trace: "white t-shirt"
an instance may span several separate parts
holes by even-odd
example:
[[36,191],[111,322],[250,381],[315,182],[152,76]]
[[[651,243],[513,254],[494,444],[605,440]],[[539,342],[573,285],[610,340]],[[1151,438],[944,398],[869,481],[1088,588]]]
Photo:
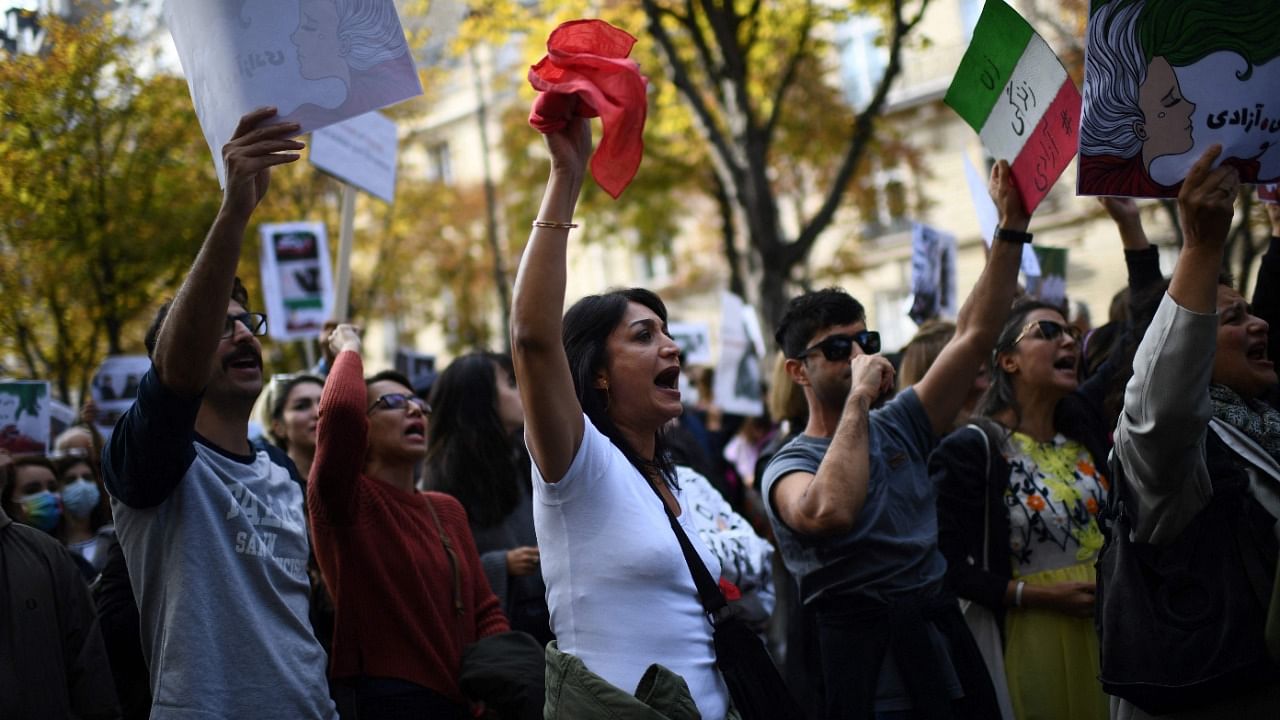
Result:
[[[623,453],[584,416],[583,442],[564,477],[556,484],[547,484],[534,463],[534,517],[552,627],[560,650],[578,656],[589,669],[623,691],[634,692],[646,668],[656,662],[683,677],[703,718],[715,720],[726,717],[729,695],[715,664],[712,629],[703,612],[690,571],[658,497],[646,479],[627,460]],[[720,563],[701,542],[681,492],[674,493],[683,509],[678,519],[713,578],[721,576]]]

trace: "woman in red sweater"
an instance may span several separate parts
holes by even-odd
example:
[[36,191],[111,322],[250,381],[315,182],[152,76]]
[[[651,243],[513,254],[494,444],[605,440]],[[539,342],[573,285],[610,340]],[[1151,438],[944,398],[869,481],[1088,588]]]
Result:
[[428,405],[413,394],[405,378],[386,371],[364,381],[359,338],[352,325],[340,325],[329,337],[336,359],[321,396],[316,453],[307,490],[315,554],[334,599],[336,614],[330,674],[340,713],[347,718],[467,718],[467,704],[458,686],[462,649],[480,638],[509,629],[508,622],[486,580],[462,506],[449,495],[416,491],[413,467],[425,457]]

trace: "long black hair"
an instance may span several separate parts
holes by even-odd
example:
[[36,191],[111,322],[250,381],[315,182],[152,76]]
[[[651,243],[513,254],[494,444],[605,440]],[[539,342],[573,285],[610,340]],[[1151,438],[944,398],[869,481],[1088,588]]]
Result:
[[1015,417],[1014,430],[1021,424],[1022,416],[1011,376],[1000,368],[997,361],[999,354],[1013,350],[1015,341],[1021,333],[1027,322],[1027,317],[1033,312],[1039,310],[1050,310],[1061,315],[1063,311],[1059,306],[1035,300],[1023,300],[1015,303],[998,337],[989,361],[989,386],[979,400],[975,409],[975,416],[988,418],[1007,409],[1012,409]]
[[425,473],[427,488],[453,495],[465,508],[471,521],[482,527],[490,527],[503,521],[517,506],[520,493],[528,483],[516,462],[517,450],[512,438],[508,436],[498,413],[497,367],[501,367],[514,379],[509,357],[486,352],[474,352],[456,358],[433,384],[429,400],[432,410]]
[[600,295],[587,296],[574,303],[564,316],[562,338],[579,404],[594,426],[620,449],[629,462],[647,479],[658,475],[671,487],[677,487],[674,468],[667,449],[663,431],[655,433],[655,454],[652,460],[641,457],[625,438],[608,415],[609,398],[607,390],[594,387],[595,376],[608,364],[607,339],[623,320],[629,303],[635,302],[653,311],[665,326],[669,317],[663,301],[654,293],[644,288],[614,289]]

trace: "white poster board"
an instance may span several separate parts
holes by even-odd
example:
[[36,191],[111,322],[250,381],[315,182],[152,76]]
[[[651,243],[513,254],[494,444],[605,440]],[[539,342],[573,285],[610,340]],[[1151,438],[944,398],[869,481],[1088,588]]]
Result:
[[55,400],[50,400],[50,442],[53,443],[61,433],[76,423],[78,419],[76,410],[69,405]]
[[711,347],[710,327],[704,323],[690,323],[674,322],[668,324],[668,333],[681,348],[682,366],[686,367],[696,365],[710,365],[714,362]]
[[932,318],[954,318],[957,311],[956,270],[956,259],[957,243],[954,235],[922,223],[913,223],[911,278],[913,299],[909,315],[913,322],[920,324]]
[[133,404],[136,399],[141,380],[151,366],[151,360],[145,355],[119,355],[106,358],[94,376],[90,388],[92,397],[97,408],[96,426],[105,438],[109,436],[117,421]]
[[750,417],[764,415],[761,363],[764,350],[759,323],[754,311],[735,295],[725,292],[722,296],[722,311],[720,337],[720,356],[716,371],[713,391],[716,403],[723,412]]
[[396,124],[381,114],[373,112],[315,131],[312,136],[309,160],[319,169],[389,203],[393,201],[396,177],[398,141]]
[[48,455],[50,438],[50,383],[46,381],[0,381],[0,447],[12,455],[33,454]]
[[422,94],[420,82],[393,0],[166,0],[164,11],[205,137],[212,152],[220,183],[226,183],[220,148],[230,139],[241,116],[256,107],[276,106],[281,120],[299,122],[303,134]]
[[316,338],[325,322],[333,313],[333,281],[325,229],[323,223],[292,222],[260,225],[262,286],[268,319],[268,332],[272,338],[283,341]]

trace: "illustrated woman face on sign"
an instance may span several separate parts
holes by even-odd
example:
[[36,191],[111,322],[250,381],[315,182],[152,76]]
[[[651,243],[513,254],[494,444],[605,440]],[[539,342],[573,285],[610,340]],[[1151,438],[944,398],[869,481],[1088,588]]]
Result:
[[1280,34],[1274,30],[1280,19],[1280,7],[1271,0],[1114,0],[1097,8],[1089,21],[1084,96],[1088,109],[1081,125],[1081,155],[1134,159],[1150,178],[1166,186],[1177,185],[1196,158],[1211,144],[1221,143],[1234,164],[1258,163],[1250,169],[1241,166],[1247,180],[1265,179],[1278,170],[1267,165],[1280,137],[1269,130],[1272,119],[1280,131],[1280,103],[1270,102],[1280,95],[1280,61]]
[[1143,167],[1149,171],[1151,163],[1158,156],[1187,153],[1194,145],[1192,116],[1197,106],[1184,97],[1178,78],[1171,63],[1163,56],[1148,57],[1139,40],[1139,19],[1145,4],[1117,2],[1103,7],[1090,19],[1084,93],[1090,111],[1081,122],[1081,150],[1083,154],[1134,158],[1141,156]]
[[290,37],[296,47],[301,74],[307,80],[317,80],[334,77],[344,80],[350,90],[352,74],[368,70],[380,64],[400,57],[408,51],[392,0],[299,0],[299,24]]

